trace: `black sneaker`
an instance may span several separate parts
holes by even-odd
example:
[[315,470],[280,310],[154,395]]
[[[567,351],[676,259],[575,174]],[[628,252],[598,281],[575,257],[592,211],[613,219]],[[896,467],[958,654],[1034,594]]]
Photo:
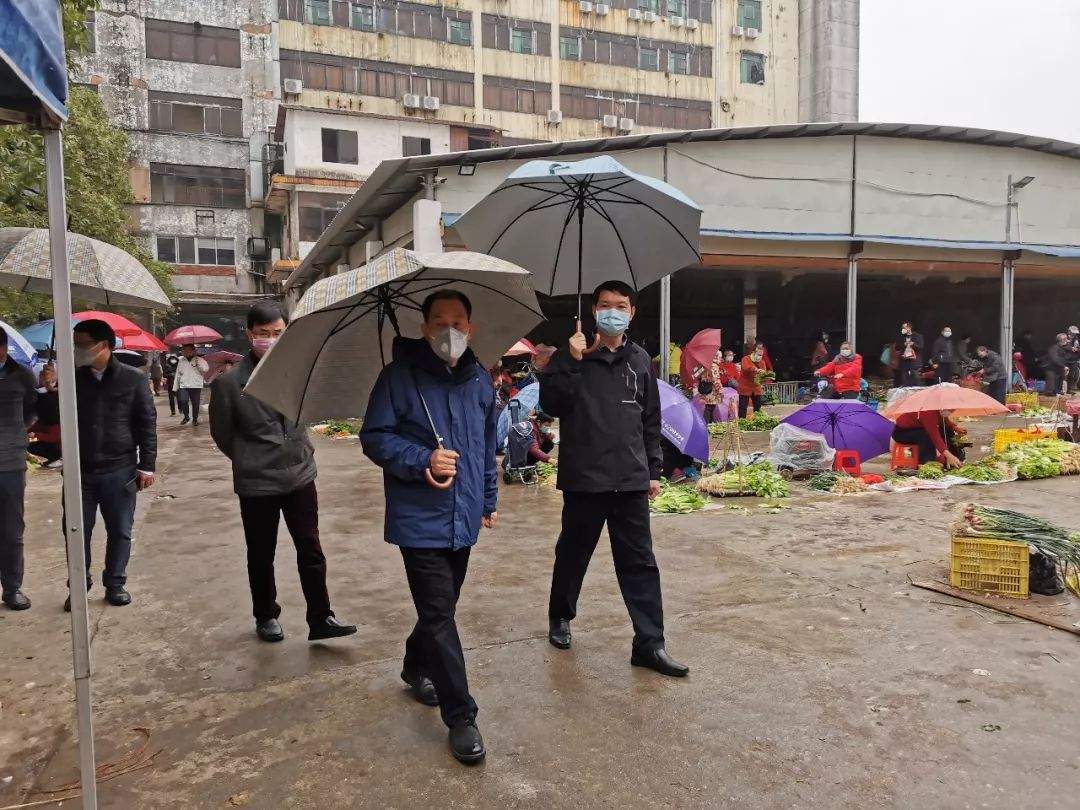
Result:
[[486,752],[481,734],[478,729],[474,718],[469,717],[455,722],[449,730],[449,742],[453,756],[460,762],[464,764],[476,764],[484,759]]

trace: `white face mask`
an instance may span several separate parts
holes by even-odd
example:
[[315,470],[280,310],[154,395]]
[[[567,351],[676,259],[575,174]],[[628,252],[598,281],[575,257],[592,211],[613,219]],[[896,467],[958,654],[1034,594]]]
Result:
[[950,338],[953,334],[951,330],[950,329],[947,329],[943,330],[942,335],[946,338]]
[[97,343],[84,347],[74,347],[74,365],[78,368],[91,366],[96,359],[100,351]]
[[453,328],[449,327],[436,333],[430,340],[434,353],[448,364],[456,362],[464,353],[468,346],[469,335]]

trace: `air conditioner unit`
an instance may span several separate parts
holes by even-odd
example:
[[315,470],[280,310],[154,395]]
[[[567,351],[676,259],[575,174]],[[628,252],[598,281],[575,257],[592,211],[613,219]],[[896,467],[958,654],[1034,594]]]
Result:
[[407,93],[403,95],[402,100],[403,106],[407,109],[420,109],[421,105],[421,97],[417,94]]
[[429,111],[437,111],[440,105],[440,101],[439,97],[431,96],[424,96],[422,101],[423,109]]
[[745,28],[745,36],[750,39],[756,39],[760,34],[759,29],[753,28]]
[[302,80],[293,78],[283,80],[283,88],[285,93],[288,94],[297,95],[301,93],[303,89],[303,84]]
[[734,25],[731,30],[732,36],[736,37],[740,37],[744,36],[745,32],[743,27],[738,25]]
[[643,16],[643,21],[647,23],[654,23],[658,21],[658,16],[655,12],[649,11],[645,11],[642,16]]
[[618,130],[624,133],[628,133],[633,130],[635,122],[633,118],[621,117],[618,122]]
[[593,3],[588,0],[580,0],[579,4],[579,8],[580,12],[585,14],[592,13],[594,8]]
[[641,21],[642,17],[642,11],[636,7],[632,7],[628,9],[628,18],[633,21]]
[[602,118],[602,127],[605,129],[617,129],[619,120],[618,116],[605,114]]
[[594,7],[595,13],[599,16],[605,16],[609,14],[610,10],[610,5],[606,3],[596,3]]
[[687,18],[685,22],[686,29],[695,30],[699,28],[699,21],[695,18]]
[[547,123],[553,125],[557,125],[561,123],[563,119],[563,115],[561,111],[562,110],[550,109],[547,112]]
[[684,18],[680,16],[672,16],[668,18],[669,24],[673,27],[682,27],[684,24]]

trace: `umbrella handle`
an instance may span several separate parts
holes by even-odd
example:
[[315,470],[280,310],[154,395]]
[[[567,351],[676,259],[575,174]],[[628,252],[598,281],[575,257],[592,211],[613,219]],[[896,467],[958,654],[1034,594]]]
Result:
[[425,469],[424,473],[427,483],[434,488],[442,490],[447,490],[452,486],[455,476],[453,475],[448,476],[445,480],[440,481],[433,476],[430,469]]

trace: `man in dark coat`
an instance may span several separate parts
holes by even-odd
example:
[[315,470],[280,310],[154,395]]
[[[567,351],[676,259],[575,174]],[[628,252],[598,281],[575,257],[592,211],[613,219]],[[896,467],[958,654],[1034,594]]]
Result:
[[935,368],[936,378],[936,383],[952,382],[956,372],[957,353],[952,340],[952,330],[950,326],[945,326],[942,330],[940,336],[936,338],[932,346],[930,359]]
[[1062,393],[1063,383],[1067,383],[1069,372],[1069,365],[1072,361],[1074,356],[1070,348],[1068,333],[1059,333],[1056,337],[1055,342],[1048,349],[1043,362],[1045,370],[1046,382],[1045,391],[1047,395],[1057,395]]
[[549,643],[562,650],[571,645],[570,621],[574,619],[583,578],[603,527],[608,526],[617,578],[634,628],[631,665],[647,667],[669,676],[685,676],[689,669],[666,654],[660,576],[652,549],[649,500],[659,494],[662,463],[659,393],[647,351],[627,340],[626,331],[635,313],[633,289],[618,280],[602,284],[593,292],[593,312],[599,332],[589,348],[579,326],[566,348],[558,351],[541,379],[540,407],[560,420],[561,440],[557,484],[564,494],[562,529],[556,547],[549,607]]
[[285,314],[273,303],[259,303],[250,308],[247,317],[247,335],[252,347],[249,355],[228,372],[214,379],[209,411],[211,435],[217,447],[231,460],[235,492],[238,496],[247,549],[247,565],[257,636],[264,641],[277,642],[284,639],[274,573],[274,561],[280,517],[284,518],[296,548],[298,571],[307,606],[308,640],[322,640],[354,634],[357,627],[340,623],[331,609],[326,580],[326,560],[320,544],[314,451],[305,429],[242,390],[260,360],[286,329]]
[[477,706],[469,691],[463,651],[455,620],[456,606],[466,574],[471,550],[482,527],[493,528],[497,520],[496,413],[492,379],[467,346],[472,330],[472,307],[467,296],[453,289],[441,289],[428,296],[422,305],[424,339],[394,341],[394,360],[382,370],[371,394],[360,437],[364,453],[383,469],[385,497],[385,540],[400,547],[418,622],[406,642],[402,676],[420,703],[439,706],[453,756],[467,765],[481,761],[486,753],[476,722]]
[[900,334],[894,343],[894,356],[897,360],[893,383],[897,386],[916,386],[921,384],[919,374],[922,363],[924,343],[922,335],[913,330],[913,325],[909,322],[904,322],[901,327]]
[[981,381],[987,385],[987,394],[1000,403],[1005,404],[1008,385],[1003,361],[1000,355],[984,345],[979,345],[977,349],[977,356],[982,366],[980,377]]
[[23,540],[27,437],[27,429],[34,420],[36,392],[34,375],[27,369],[17,363],[8,353],[8,336],[6,331],[0,326],[0,589],[3,603],[13,610],[24,610],[31,607],[31,602],[21,590],[24,570]]
[[[92,583],[90,573],[91,541],[97,513],[100,508],[107,535],[103,580],[106,601],[113,606],[127,606],[132,600],[126,588],[126,570],[130,555],[137,493],[154,484],[157,452],[156,412],[151,392],[144,375],[133,367],[122,364],[113,354],[115,335],[108,323],[92,318],[76,324],[73,331],[76,393],[78,417],[83,523],[88,591]],[[70,611],[70,595],[63,608]]]

